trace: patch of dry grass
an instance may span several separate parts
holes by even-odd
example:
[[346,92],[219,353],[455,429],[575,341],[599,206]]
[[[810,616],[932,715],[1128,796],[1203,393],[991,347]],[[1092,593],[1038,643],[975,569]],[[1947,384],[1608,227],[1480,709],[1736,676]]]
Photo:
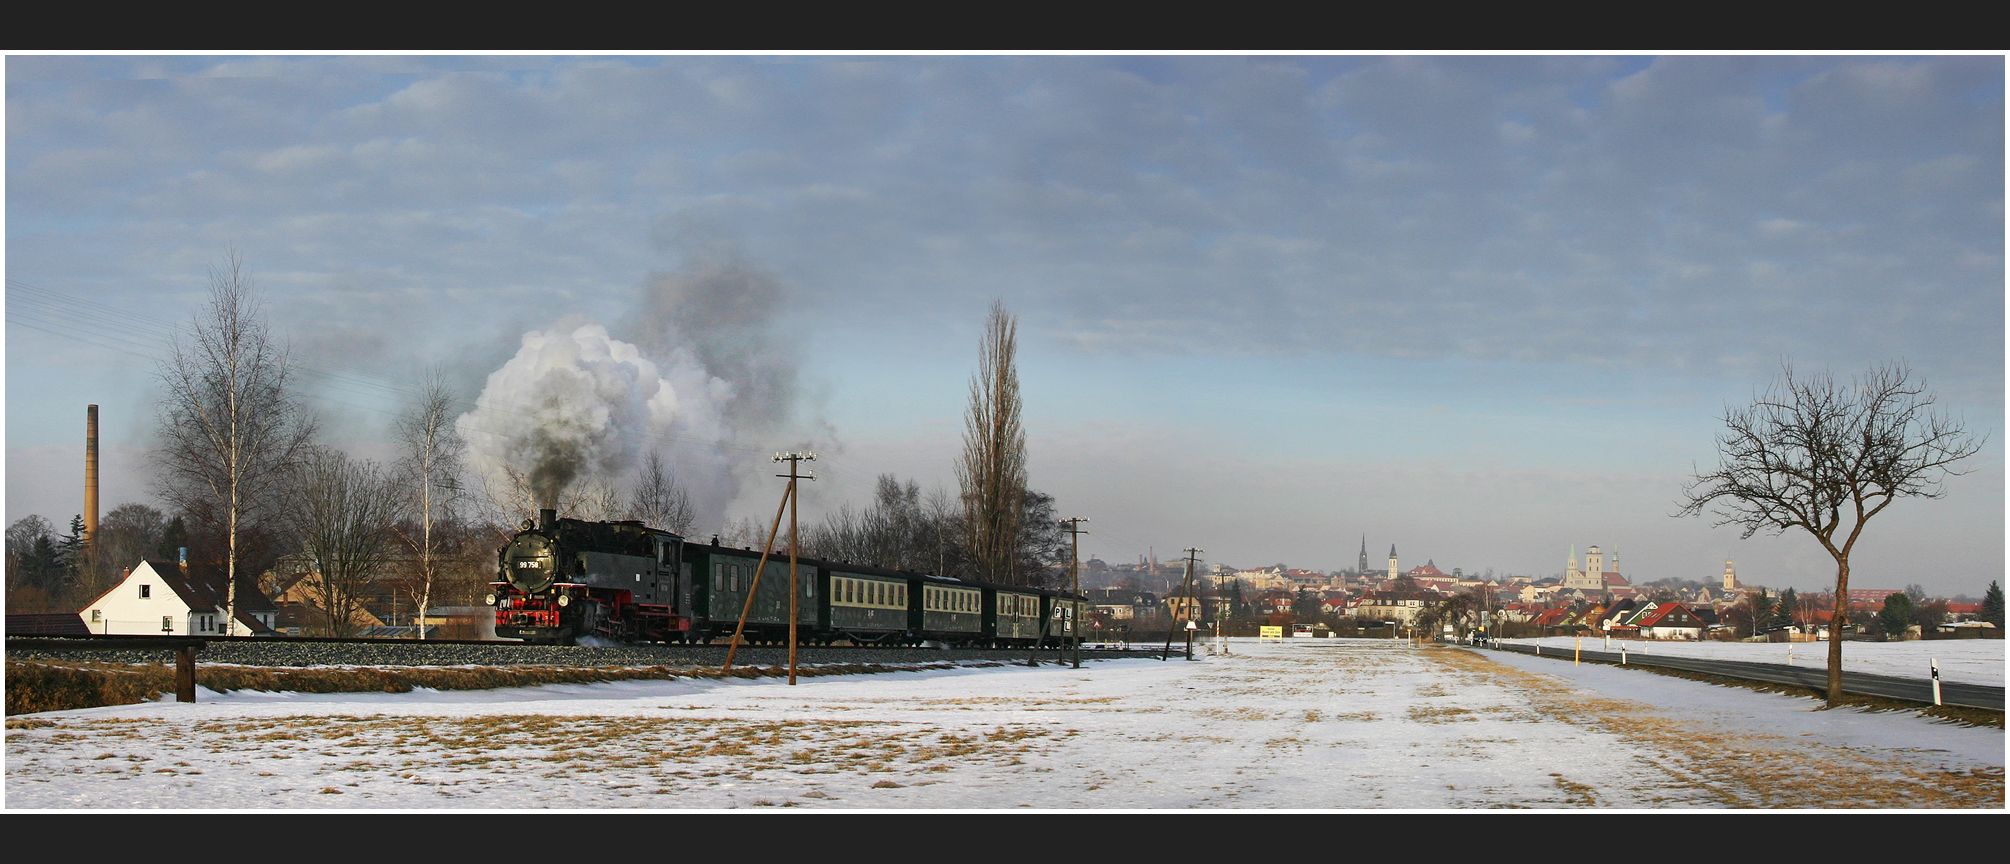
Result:
[[[716,667],[585,667],[563,666],[462,667],[337,667],[289,668],[198,664],[196,676],[197,685],[220,692],[237,690],[314,693],[375,692],[408,692],[419,687],[440,690],[476,690],[541,685],[691,678],[754,678],[787,676],[784,667],[742,666],[725,673]],[[138,665],[7,659],[6,715],[150,702],[174,690],[174,669],[164,664]],[[870,664],[835,664],[798,668],[798,678],[996,665],[1001,663],[925,663],[896,665]]]

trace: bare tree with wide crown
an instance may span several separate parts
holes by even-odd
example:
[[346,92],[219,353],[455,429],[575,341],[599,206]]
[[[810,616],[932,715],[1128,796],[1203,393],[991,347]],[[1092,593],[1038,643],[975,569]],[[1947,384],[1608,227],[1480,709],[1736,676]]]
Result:
[[1966,473],[1953,466],[1980,450],[1983,440],[1970,434],[1961,420],[1933,411],[1935,397],[1902,361],[1877,365],[1845,385],[1826,372],[1800,376],[1788,365],[1749,406],[1725,411],[1726,430],[1717,437],[1720,467],[1696,473],[1677,516],[1697,516],[1708,510],[1720,525],[1740,526],[1746,539],[1762,529],[1777,535],[1796,528],[1812,535],[1837,566],[1828,656],[1827,703],[1832,707],[1841,702],[1841,638],[1848,620],[1850,556],[1868,521],[1901,497],[1941,498],[1946,477]]

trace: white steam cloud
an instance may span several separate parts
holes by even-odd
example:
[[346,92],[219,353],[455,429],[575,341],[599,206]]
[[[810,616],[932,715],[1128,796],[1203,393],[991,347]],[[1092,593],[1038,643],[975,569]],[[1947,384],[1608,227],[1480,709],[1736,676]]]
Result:
[[[726,443],[725,410],[734,398],[734,385],[710,375],[688,351],[676,351],[663,366],[643,356],[637,346],[611,338],[603,326],[589,324],[525,333],[518,353],[489,376],[474,410],[457,418],[457,427],[469,446],[472,465],[492,490],[513,490],[540,508],[567,509],[560,504],[569,491],[588,485],[617,492],[627,486],[628,473],[648,451],[703,453],[718,463],[717,450]],[[680,476],[696,497],[712,497],[710,486],[730,485],[729,477]]]

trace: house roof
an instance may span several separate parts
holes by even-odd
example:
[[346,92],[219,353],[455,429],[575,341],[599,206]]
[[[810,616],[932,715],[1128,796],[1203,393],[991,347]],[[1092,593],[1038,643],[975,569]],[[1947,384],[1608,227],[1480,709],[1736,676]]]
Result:
[[78,613],[24,613],[20,614],[6,614],[5,619],[5,633],[10,636],[31,635],[92,635]]
[[1686,613],[1688,618],[1695,622],[1694,626],[1700,627],[1705,623],[1685,606],[1678,603],[1662,603],[1632,623],[1639,627],[1672,626],[1692,626],[1687,622],[1665,621],[1679,611]]

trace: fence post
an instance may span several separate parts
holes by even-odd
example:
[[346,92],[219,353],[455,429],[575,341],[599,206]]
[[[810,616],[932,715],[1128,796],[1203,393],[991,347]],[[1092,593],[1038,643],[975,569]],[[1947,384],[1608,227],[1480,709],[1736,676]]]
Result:
[[176,648],[176,701],[191,703],[196,702],[195,661],[195,648],[191,645]]

